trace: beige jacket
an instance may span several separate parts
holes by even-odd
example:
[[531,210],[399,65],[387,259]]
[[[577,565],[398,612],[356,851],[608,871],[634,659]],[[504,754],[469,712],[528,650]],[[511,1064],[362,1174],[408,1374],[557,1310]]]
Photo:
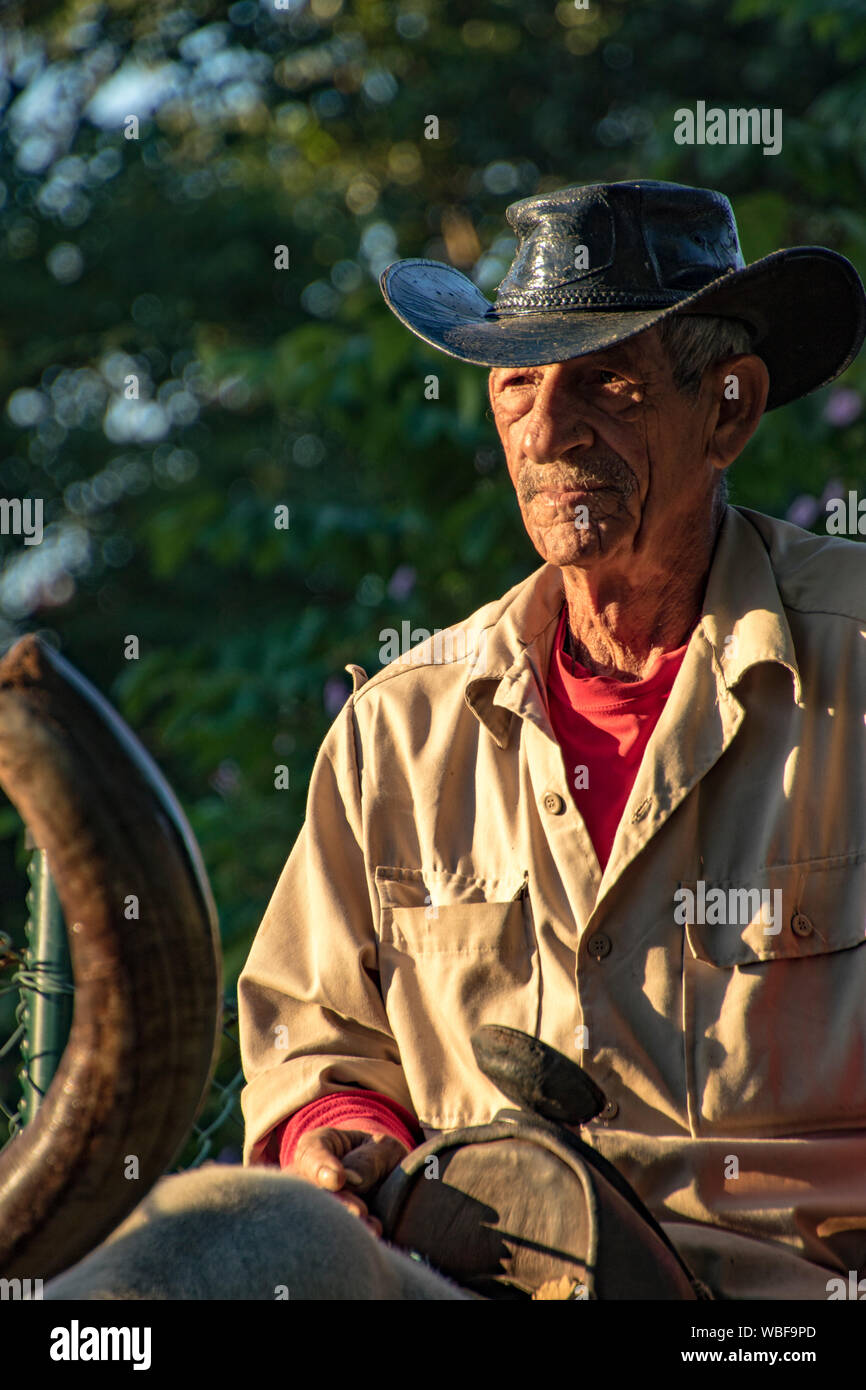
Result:
[[268,1132],[284,1117],[323,1093],[355,1087],[375,1088],[412,1109],[427,1132],[489,1120],[504,1100],[473,1063],[469,1035],[483,1021],[523,1028],[579,1060],[609,1097],[607,1116],[582,1132],[632,1183],[699,1274],[723,1297],[827,1297],[827,1279],[866,1263],[866,545],[818,536],[751,510],[728,507],[714,555],[703,608],[665,709],[651,737],[603,874],[574,800],[546,707],[546,675],[563,594],[560,569],[547,564],[468,620],[450,647],[393,661],[370,679],[354,666],[355,690],[323,742],[311,779],[306,822],[279,880],[239,983],[246,1163],[261,1162]]

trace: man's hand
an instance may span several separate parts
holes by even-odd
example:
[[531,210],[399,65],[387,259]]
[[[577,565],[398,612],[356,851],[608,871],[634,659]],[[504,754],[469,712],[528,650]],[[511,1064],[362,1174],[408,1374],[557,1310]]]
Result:
[[378,1219],[370,1214],[359,1194],[368,1192],[394,1169],[408,1151],[402,1142],[389,1134],[327,1127],[322,1127],[305,1133],[298,1142],[289,1172],[332,1192],[347,1209],[359,1217],[374,1234],[381,1237],[382,1227]]

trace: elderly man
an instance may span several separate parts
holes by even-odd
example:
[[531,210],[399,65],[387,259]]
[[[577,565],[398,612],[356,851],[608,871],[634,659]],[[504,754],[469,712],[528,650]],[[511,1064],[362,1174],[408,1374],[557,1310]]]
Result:
[[503,1097],[478,1068],[468,1039],[483,1022],[520,1028],[580,1062],[608,1102],[581,1135],[630,1182],[699,1278],[720,1298],[828,1298],[829,1281],[866,1266],[866,550],[726,503],[725,477],[764,413],[833,380],[854,359],[866,332],[866,299],[853,266],[825,248],[791,248],[745,266],[729,202],[713,191],[644,181],[570,188],[520,201],[507,210],[519,244],[493,306],[455,269],[419,259],[386,270],[382,289],[391,308],[425,342],[488,368],[491,406],[525,527],[544,565],[462,623],[447,659],[429,647],[368,677],[353,665],[354,691],[327,735],[310,780],[307,820],[282,874],[240,980],[247,1164],[274,1163],[330,1191],[378,1235],[366,1198],[372,1186],[426,1135],[491,1120]]

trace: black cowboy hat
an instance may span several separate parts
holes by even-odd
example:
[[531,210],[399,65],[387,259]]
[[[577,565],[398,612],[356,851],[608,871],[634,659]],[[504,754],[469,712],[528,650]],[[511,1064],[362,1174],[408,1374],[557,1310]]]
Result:
[[517,201],[505,213],[519,239],[515,256],[492,305],[468,277],[447,264],[421,258],[401,260],[386,268],[379,283],[393,313],[422,340],[453,356],[485,367],[543,365],[594,352],[630,338],[675,312],[718,315],[745,321],[754,330],[753,350],[765,360],[770,376],[768,411],[815,390],[837,377],[854,359],[866,334],[866,293],[857,271],[846,258],[824,247],[802,246],[777,251],[747,266],[741,253],[735,219],[729,200],[719,192],[671,183],[642,180],[570,187]]

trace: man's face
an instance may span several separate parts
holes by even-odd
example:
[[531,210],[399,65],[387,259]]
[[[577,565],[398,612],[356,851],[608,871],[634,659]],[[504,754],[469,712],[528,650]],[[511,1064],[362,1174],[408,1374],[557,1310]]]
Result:
[[[540,555],[551,563],[589,569],[601,566],[617,568],[627,561],[631,575],[661,571],[688,541],[689,528],[711,521],[720,468],[732,460],[720,458],[716,430],[727,409],[721,402],[724,371],[707,372],[697,399],[686,397],[675,386],[667,354],[654,328],[612,348],[557,364],[491,370],[488,386],[495,420],[528,534]],[[728,360],[734,363],[758,361],[741,357]]]

